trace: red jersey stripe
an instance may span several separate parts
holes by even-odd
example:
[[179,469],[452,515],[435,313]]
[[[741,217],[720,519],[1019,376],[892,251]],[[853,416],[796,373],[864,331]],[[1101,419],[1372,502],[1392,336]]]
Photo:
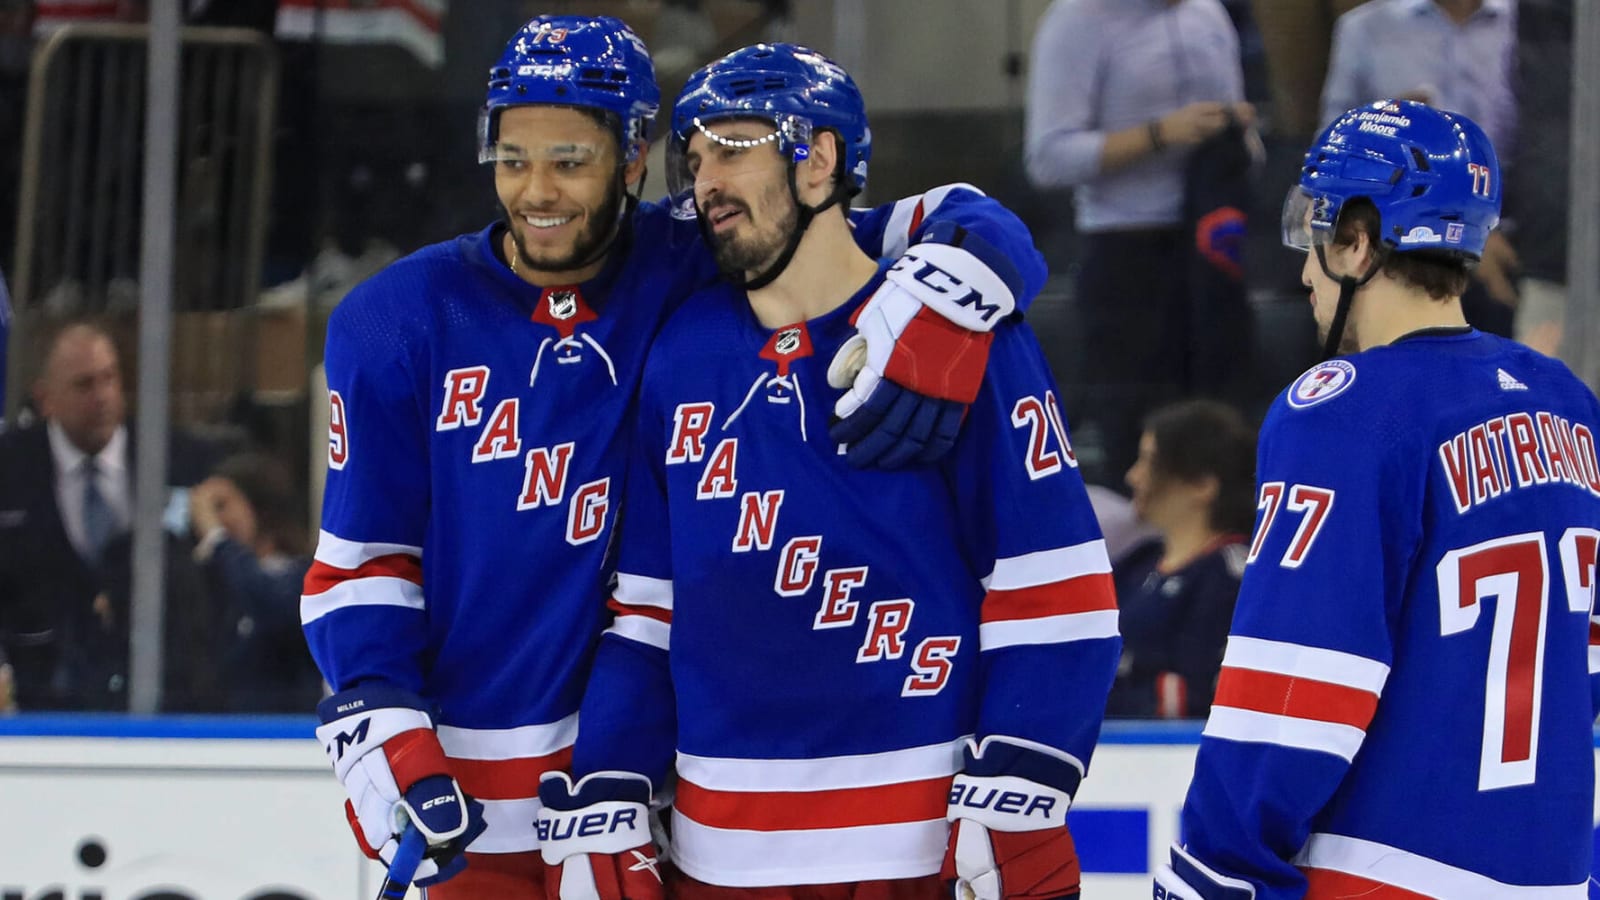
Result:
[[675,801],[677,810],[697,823],[714,828],[762,831],[792,831],[897,824],[945,818],[952,777],[945,777],[878,786],[813,791],[739,792],[713,790],[681,779]]
[[569,747],[552,754],[540,757],[494,760],[449,758],[448,765],[464,792],[479,800],[516,800],[537,797],[540,777],[547,772],[569,770],[573,751]]
[[614,598],[607,601],[608,608],[619,615],[639,615],[671,625],[672,615],[671,610],[650,606],[624,604]]
[[1340,898],[1359,898],[1363,900],[1433,900],[1429,896],[1351,874],[1325,869],[1309,868],[1303,870],[1308,880],[1308,888],[1304,900],[1336,900]]
[[983,623],[1045,617],[1095,611],[1113,610],[1117,609],[1115,591],[1111,575],[1104,573],[1096,573],[1036,586],[1011,590],[990,590],[983,601],[981,619]]
[[1305,678],[1261,671],[1224,666],[1219,677],[1215,705],[1345,725],[1365,729],[1374,714],[1379,697],[1372,692]]
[[304,580],[304,595],[311,596],[321,594],[342,583],[356,579],[372,577],[394,577],[422,585],[421,559],[407,554],[393,554],[374,558],[353,569],[339,568],[320,561],[314,561]]

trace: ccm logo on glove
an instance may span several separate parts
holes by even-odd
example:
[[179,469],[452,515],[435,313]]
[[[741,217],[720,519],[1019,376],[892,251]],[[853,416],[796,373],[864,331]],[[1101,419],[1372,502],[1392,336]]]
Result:
[[623,828],[635,828],[640,826],[637,808],[617,809],[611,812],[589,813],[581,816],[550,818],[541,817],[536,823],[536,831],[541,842],[568,840],[574,837],[588,837],[615,832]]
[[332,750],[335,761],[342,759],[348,749],[363,743],[368,739],[371,718],[363,718],[351,732],[341,732],[336,735]]
[[1039,811],[1044,819],[1049,820],[1057,803],[1054,796],[988,788],[978,783],[959,781],[952,785],[949,801],[951,807],[962,807],[979,810],[990,809],[999,813],[1019,813],[1026,817]]
[[[968,307],[983,321],[992,325],[995,317],[1006,314],[1004,304],[997,302],[985,303],[983,294],[949,272],[921,257],[917,252],[921,248],[913,247],[888,270],[893,275],[908,276],[956,307]],[[952,296],[965,289],[965,294],[958,297]]]

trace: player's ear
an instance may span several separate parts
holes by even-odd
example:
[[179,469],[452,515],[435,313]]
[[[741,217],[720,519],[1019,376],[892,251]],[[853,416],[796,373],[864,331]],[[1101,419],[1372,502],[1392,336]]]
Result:
[[841,148],[838,135],[831,131],[820,131],[814,136],[808,157],[799,166],[801,183],[808,188],[820,189],[820,194],[825,195],[832,191],[832,182],[839,158]]
[[625,164],[624,169],[624,176],[625,184],[630,188],[639,184],[645,176],[649,146],[648,142],[640,141],[635,159]]

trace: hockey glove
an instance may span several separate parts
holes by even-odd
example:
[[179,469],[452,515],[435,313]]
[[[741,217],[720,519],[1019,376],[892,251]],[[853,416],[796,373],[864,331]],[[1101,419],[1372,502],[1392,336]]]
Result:
[[451,878],[467,865],[461,851],[485,829],[482,804],[466,796],[451,775],[425,704],[413,694],[390,686],[368,685],[345,690],[322,701],[317,708],[322,724],[316,732],[349,796],[345,812],[359,844],[368,857],[392,863],[405,823],[415,823],[429,847],[413,881],[422,888]]
[[1255,888],[1247,882],[1222,875],[1201,863],[1178,846],[1172,846],[1170,853],[1170,864],[1159,866],[1155,876],[1152,895],[1155,900],[1255,900]]
[[937,460],[953,446],[967,406],[975,399],[984,376],[994,328],[1013,312],[1021,278],[1009,260],[981,239],[952,223],[937,223],[889,269],[884,282],[855,315],[857,334],[846,341],[830,363],[829,384],[846,392],[837,402],[830,438],[847,447],[846,456],[853,465],[889,468]]
[[644,776],[618,772],[592,773],[574,786],[569,775],[557,772],[544,774],[539,788],[542,807],[535,825],[546,870],[546,897],[556,900],[663,900],[663,881],[648,819],[651,785]]
[[965,770],[953,780],[947,815],[953,827],[941,875],[952,882],[955,900],[1046,900],[1078,897],[1081,868],[1065,817],[1082,772],[1074,759],[1039,745],[990,736],[980,745],[967,742]]

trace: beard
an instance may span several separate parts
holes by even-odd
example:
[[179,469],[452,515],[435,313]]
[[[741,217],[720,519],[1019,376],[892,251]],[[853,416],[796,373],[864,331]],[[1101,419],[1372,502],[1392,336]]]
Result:
[[587,218],[586,225],[575,238],[570,248],[565,251],[547,251],[538,256],[531,253],[524,242],[522,233],[510,211],[502,206],[503,217],[523,267],[530,271],[560,273],[582,268],[601,256],[614,237],[620,209],[624,199],[623,191],[614,187],[607,191],[605,199]]
[[752,219],[749,205],[737,200],[732,201],[745,213],[746,223],[743,236],[735,233],[717,234],[707,229],[709,243],[719,267],[725,271],[762,273],[783,253],[787,244],[798,228],[798,206],[787,195],[787,191],[774,188],[766,192],[763,207],[767,209],[782,209],[783,213],[770,227],[762,227]]

